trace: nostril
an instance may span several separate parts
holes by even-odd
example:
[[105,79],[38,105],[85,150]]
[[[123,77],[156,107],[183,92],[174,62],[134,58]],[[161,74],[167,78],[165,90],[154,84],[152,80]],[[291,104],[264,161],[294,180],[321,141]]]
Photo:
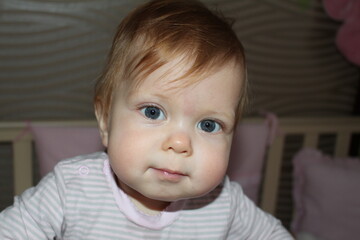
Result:
[[192,150],[186,150],[188,151],[183,151],[182,154],[188,156],[192,154]]

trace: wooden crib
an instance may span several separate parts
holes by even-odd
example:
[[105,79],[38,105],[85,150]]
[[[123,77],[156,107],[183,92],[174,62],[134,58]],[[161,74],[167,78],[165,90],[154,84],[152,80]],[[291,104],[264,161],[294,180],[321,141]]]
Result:
[[[268,149],[264,170],[263,181],[260,195],[261,199],[260,204],[261,208],[281,219],[286,226],[290,222],[293,212],[292,208],[291,189],[292,174],[291,173],[291,158],[296,151],[303,147],[321,148],[321,141],[324,135],[329,136],[331,135],[334,140],[327,148],[327,152],[336,156],[347,156],[349,152],[350,144],[355,135],[360,133],[360,117],[339,117],[337,118],[283,118],[279,119],[279,133]],[[0,142],[12,142],[13,158],[14,194],[19,194],[25,189],[33,185],[33,155],[32,138],[31,133],[27,130],[27,124],[23,122],[0,122]],[[56,122],[32,122],[32,124],[37,124],[53,126],[96,126],[96,122],[92,121],[60,121]],[[289,151],[288,147],[291,136],[297,136],[297,148]],[[250,118],[243,121],[248,122],[258,121],[259,120]]]

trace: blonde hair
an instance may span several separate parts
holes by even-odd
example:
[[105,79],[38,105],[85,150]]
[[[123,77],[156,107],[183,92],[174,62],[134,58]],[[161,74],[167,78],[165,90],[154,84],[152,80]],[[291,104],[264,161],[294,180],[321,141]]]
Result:
[[190,77],[195,80],[198,76],[206,74],[211,70],[218,68],[231,61],[235,61],[244,71],[244,77],[238,81],[243,81],[239,102],[238,113],[242,112],[246,98],[247,83],[244,51],[242,45],[228,22],[222,17],[212,12],[200,2],[191,0],[153,0],[137,8],[126,17],[120,24],[116,33],[104,72],[95,85],[95,94],[94,99],[95,107],[101,109],[101,113],[106,120],[108,118],[114,94],[120,87],[131,90],[140,84],[150,74],[175,58],[183,57],[182,61],[191,65],[188,71],[180,79]]

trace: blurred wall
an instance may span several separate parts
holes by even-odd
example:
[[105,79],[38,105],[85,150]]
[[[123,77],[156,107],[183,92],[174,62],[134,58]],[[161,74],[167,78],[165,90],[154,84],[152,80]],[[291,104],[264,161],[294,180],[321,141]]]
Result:
[[[89,119],[94,118],[92,106],[92,91],[94,82],[101,72],[116,26],[126,13],[144,0],[0,0],[0,121],[10,120]],[[326,15],[319,0],[203,0],[209,5],[221,9],[224,14],[236,20],[234,28],[245,46],[248,62],[248,70],[252,89],[250,115],[260,110],[272,111],[281,116],[289,116],[348,115],[352,112],[359,80],[359,68],[349,64],[338,51],[334,43],[334,36],[339,25]]]

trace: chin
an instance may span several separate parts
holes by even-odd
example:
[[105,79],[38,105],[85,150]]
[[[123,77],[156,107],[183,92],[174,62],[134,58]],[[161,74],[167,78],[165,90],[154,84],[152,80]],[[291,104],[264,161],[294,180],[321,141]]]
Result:
[[177,188],[178,190],[177,189],[176,191],[176,187],[169,189],[163,188],[161,192],[157,189],[155,192],[154,190],[156,189],[142,189],[146,191],[139,191],[142,195],[150,199],[157,200],[155,201],[172,202],[178,201],[180,200],[196,198],[201,197],[207,194],[216,188],[219,184],[220,183],[216,184],[203,186],[198,186],[198,188],[188,187],[187,189],[181,188]]
[[144,196],[150,199],[157,200],[155,201],[171,202],[175,202],[175,201],[187,199],[196,197],[196,196],[185,194],[174,193],[174,194],[169,193],[167,194],[161,193],[157,194],[151,193],[153,194],[144,194]]
[[146,196],[149,198],[157,201],[170,202],[174,202],[180,200],[186,199],[190,197],[175,195],[177,196],[170,195],[172,196],[166,195],[160,195],[162,196],[156,195],[149,195],[151,196]]
[[151,197],[149,198],[156,200],[167,202],[173,202],[181,200],[196,198],[201,197],[212,191],[214,189],[211,189],[207,191],[195,192],[191,194],[181,194],[167,195],[159,196],[159,195]]

